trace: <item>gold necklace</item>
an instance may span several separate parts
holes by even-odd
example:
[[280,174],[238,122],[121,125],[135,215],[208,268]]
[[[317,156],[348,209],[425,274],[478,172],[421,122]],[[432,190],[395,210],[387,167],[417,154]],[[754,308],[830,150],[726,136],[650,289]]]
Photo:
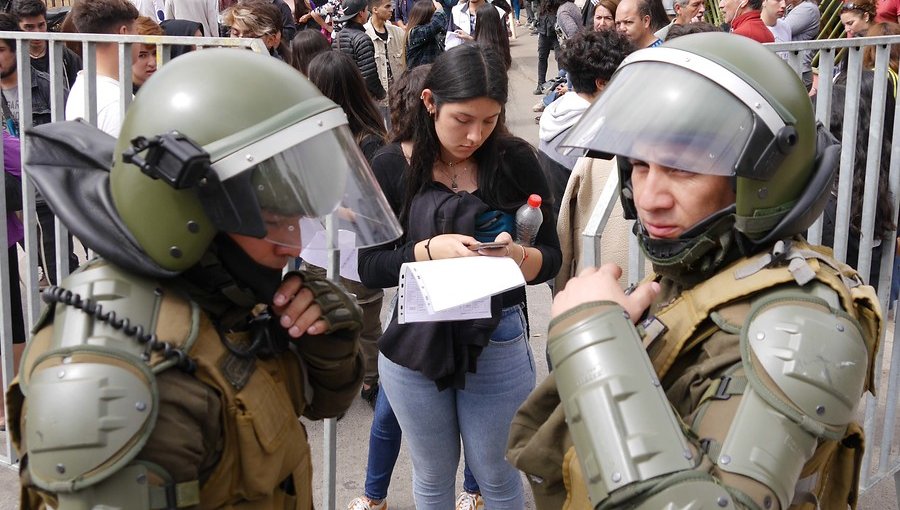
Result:
[[[459,188],[457,180],[459,176],[458,172],[452,175],[446,170],[440,169],[442,173],[450,179],[451,183],[451,189],[453,192],[457,192]],[[440,158],[439,159],[440,162],[449,169],[452,170],[453,167],[465,162],[468,161],[469,157],[454,163],[447,162]],[[463,170],[468,170],[464,165]]]

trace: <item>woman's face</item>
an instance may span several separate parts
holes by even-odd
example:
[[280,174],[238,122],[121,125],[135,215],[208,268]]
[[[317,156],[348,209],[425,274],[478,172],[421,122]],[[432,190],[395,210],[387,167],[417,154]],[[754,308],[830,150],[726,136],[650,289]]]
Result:
[[427,109],[437,112],[433,116],[435,129],[441,148],[441,158],[448,162],[458,162],[471,157],[490,135],[496,127],[502,108],[499,102],[486,97],[481,97],[464,101],[444,104],[439,108],[434,108],[433,97],[429,88],[422,92]]
[[848,37],[864,36],[870,25],[869,13],[867,13],[856,10],[848,10],[840,14],[840,18]]
[[593,31],[608,30],[612,30],[615,26],[615,22],[613,14],[607,8],[599,4],[595,8],[593,20]]
[[157,51],[155,45],[151,46],[140,44],[136,44],[132,46],[132,56],[133,60],[132,71],[132,80],[134,84],[140,86],[156,72],[157,68]]

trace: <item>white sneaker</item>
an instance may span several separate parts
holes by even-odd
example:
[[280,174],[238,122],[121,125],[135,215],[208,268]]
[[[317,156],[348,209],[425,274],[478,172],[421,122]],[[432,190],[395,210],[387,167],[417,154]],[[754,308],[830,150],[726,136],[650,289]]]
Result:
[[484,510],[484,501],[480,493],[479,494],[475,494],[464,491],[457,496],[455,510]]
[[376,503],[363,495],[362,497],[358,497],[352,500],[348,506],[348,510],[387,510],[388,508],[386,500],[381,500],[381,503]]

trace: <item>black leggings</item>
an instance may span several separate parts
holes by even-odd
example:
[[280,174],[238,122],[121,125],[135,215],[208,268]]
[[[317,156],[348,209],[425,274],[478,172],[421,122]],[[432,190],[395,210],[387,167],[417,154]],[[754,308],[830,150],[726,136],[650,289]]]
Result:
[[554,50],[554,55],[558,60],[558,56],[559,47],[558,40],[555,34],[547,35],[540,33],[538,35],[538,74],[537,76],[538,86],[542,86],[546,81],[546,76],[548,68],[548,62],[550,51]]

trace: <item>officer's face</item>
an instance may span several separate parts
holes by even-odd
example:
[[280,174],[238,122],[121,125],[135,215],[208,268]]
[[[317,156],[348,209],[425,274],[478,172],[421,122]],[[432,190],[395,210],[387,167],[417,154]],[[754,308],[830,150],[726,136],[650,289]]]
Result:
[[280,269],[285,267],[290,261],[299,256],[300,252],[300,248],[275,243],[268,240],[232,233],[227,234],[240,246],[247,255],[260,265],[274,269]]
[[634,192],[634,200],[640,221],[652,238],[667,239],[676,239],[703,219],[735,202],[735,195],[728,177],[700,174],[678,170],[652,163],[631,159],[633,169],[631,178]]

